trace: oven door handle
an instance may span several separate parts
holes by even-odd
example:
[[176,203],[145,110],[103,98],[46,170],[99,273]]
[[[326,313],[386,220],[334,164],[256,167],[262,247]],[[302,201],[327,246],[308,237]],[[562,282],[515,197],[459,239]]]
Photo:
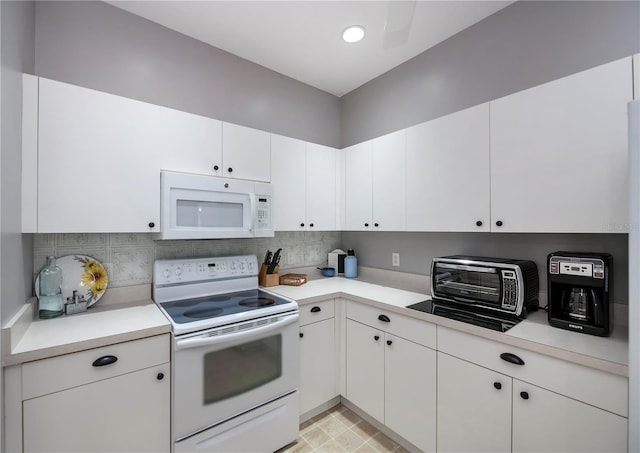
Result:
[[240,339],[270,332],[281,328],[298,321],[299,315],[296,313],[283,317],[279,320],[264,326],[256,328],[250,328],[234,333],[211,336],[205,334],[183,339],[176,340],[176,350],[181,350],[211,345],[233,341]]

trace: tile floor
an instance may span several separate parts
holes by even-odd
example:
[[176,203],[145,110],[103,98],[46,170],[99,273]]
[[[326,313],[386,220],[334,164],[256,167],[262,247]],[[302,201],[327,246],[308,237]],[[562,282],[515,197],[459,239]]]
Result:
[[312,452],[335,453],[351,452],[356,453],[408,453],[407,451],[343,405],[339,404],[303,423],[300,427],[300,435],[297,441],[281,449],[276,453],[308,453]]

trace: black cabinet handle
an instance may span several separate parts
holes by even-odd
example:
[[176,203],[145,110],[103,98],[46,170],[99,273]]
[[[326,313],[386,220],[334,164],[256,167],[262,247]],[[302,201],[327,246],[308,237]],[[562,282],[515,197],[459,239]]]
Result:
[[229,174],[230,172],[231,174],[233,170],[230,166],[228,169]]
[[300,227],[304,227],[306,225],[304,223],[300,223]]
[[115,356],[111,355],[107,355],[99,358],[95,360],[92,364],[95,367],[99,367],[109,365],[114,363],[119,359]]
[[312,223],[310,223],[310,227],[314,227],[314,224]]
[[365,223],[364,225],[365,227],[369,227],[369,223]]
[[320,312],[321,310],[321,308],[317,306],[315,306],[311,308],[310,312],[315,313]]
[[157,380],[163,380],[164,376],[164,373],[161,372],[157,374]]
[[496,226],[501,227],[503,224],[504,223],[500,220],[499,220],[497,221],[496,222]]
[[528,392],[524,391],[523,391],[519,393],[521,394],[520,395],[522,399],[527,400],[529,399],[529,395]]
[[386,341],[387,345],[391,346],[390,345],[392,344],[392,340],[388,340]]
[[378,320],[382,321],[383,322],[390,322],[390,318],[385,315],[382,315],[382,314],[378,316]]
[[304,333],[300,332],[299,335],[300,338],[303,338],[304,337]]
[[217,171],[219,170],[219,166],[218,165],[214,165],[213,169],[215,170],[213,171]]
[[476,226],[480,227],[481,226],[483,225],[483,222],[479,220],[477,221],[476,222]]
[[495,389],[500,390],[502,388],[502,384],[501,383],[496,381],[496,382],[493,383],[493,385]]
[[155,223],[153,222],[149,222],[149,225],[148,223],[149,228],[153,228],[155,227]]
[[375,335],[374,338],[375,341],[377,341],[381,338],[380,337],[379,335]]
[[374,227],[379,227],[379,224],[378,223],[374,223]]
[[524,365],[525,363],[521,358],[514,354],[510,353],[503,353],[499,355],[501,359],[516,365]]

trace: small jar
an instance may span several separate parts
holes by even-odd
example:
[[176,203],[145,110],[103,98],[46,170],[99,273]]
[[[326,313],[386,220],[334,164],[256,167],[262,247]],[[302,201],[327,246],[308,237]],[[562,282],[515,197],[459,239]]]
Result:
[[39,275],[39,288],[38,309],[39,319],[48,319],[60,316],[64,313],[64,305],[62,293],[62,270],[56,264],[55,256],[48,256],[46,265],[41,271]]

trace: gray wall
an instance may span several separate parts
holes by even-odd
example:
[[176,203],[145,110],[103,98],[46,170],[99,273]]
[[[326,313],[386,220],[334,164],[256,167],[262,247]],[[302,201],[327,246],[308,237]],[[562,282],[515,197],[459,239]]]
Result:
[[519,1],[502,10],[346,95],[342,98],[341,143],[344,147],[475,105],[638,52],[640,48],[640,1],[568,1],[564,2],[544,1]]
[[0,276],[0,317],[3,323],[15,314],[31,293],[31,276],[33,246],[32,235],[21,235],[21,174],[21,125],[22,103],[22,72],[34,72],[34,40],[35,8],[33,2],[1,1],[0,5],[1,11],[1,40],[0,113],[1,119],[0,204]]
[[[613,285],[615,302],[623,304],[628,303],[628,246],[626,234],[540,234],[498,233],[405,233],[383,232],[342,232],[342,249],[353,248],[358,258],[358,265],[426,275],[430,274],[430,264],[434,257],[459,254],[504,258],[525,259],[536,262],[540,278],[541,291],[546,292],[546,258],[549,253],[559,251],[605,252],[613,254],[614,264]],[[392,267],[392,252],[400,253],[400,267]]]
[[336,97],[233,55],[102,2],[92,1],[43,1],[36,4],[36,75],[41,76],[214,118],[334,147],[340,147],[340,99]]

